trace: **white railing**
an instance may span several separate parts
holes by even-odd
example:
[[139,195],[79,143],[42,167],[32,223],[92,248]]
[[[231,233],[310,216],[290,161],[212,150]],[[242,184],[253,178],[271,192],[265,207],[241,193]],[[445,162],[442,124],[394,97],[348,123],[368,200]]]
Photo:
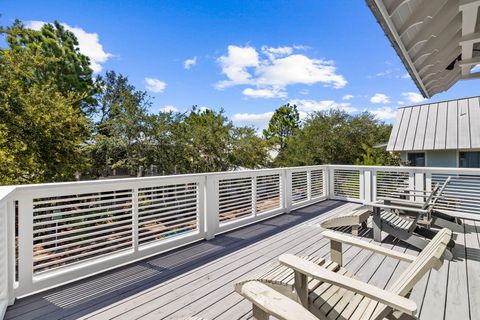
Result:
[[0,283],[0,301],[12,302],[12,297],[19,297],[85,277],[202,239],[209,239],[220,233],[250,224],[327,198],[325,184],[326,166],[260,170],[97,181],[31,185],[9,188],[8,196],[0,197],[0,268],[0,276],[5,276]]
[[427,191],[450,176],[452,180],[438,206],[456,215],[473,218],[480,217],[480,170],[474,169],[351,166],[340,165],[316,166],[143,178],[1,187],[0,194],[0,316],[7,303],[12,303],[14,299],[85,277],[203,239],[210,239],[221,233],[269,218],[326,199],[334,199],[358,202],[373,201],[379,196],[392,196],[400,187]]

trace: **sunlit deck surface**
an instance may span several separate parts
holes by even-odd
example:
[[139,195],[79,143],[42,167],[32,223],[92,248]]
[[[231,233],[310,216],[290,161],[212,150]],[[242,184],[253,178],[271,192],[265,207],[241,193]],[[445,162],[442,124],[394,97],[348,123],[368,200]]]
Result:
[[[75,319],[79,318],[96,319],[183,319],[193,317],[209,319],[251,319],[251,305],[233,291],[233,282],[257,269],[276,262],[279,255],[286,252],[295,254],[329,256],[329,244],[321,235],[320,221],[327,217],[360,206],[355,204],[329,200],[221,235],[210,241],[204,241],[86,279],[19,300],[7,310],[6,319]],[[454,261],[446,261],[440,271],[430,271],[414,288],[410,297],[419,305],[419,319],[480,319],[480,257],[479,240],[480,222],[465,220],[466,234],[455,234],[456,242],[454,253],[457,257]],[[344,265],[359,278],[380,287],[388,287],[406,267],[406,263],[345,245],[344,250]],[[386,237],[383,246],[416,255],[417,251],[399,242]],[[372,241],[372,229],[362,229],[359,235],[367,241]]]

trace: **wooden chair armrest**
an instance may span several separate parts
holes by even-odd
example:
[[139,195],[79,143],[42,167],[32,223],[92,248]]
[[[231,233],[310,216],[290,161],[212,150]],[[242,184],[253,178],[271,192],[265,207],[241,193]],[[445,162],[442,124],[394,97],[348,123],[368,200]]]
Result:
[[[428,194],[428,195],[432,193],[431,191],[421,190],[412,189],[406,188],[398,188],[395,190],[402,192],[400,191],[405,191],[409,192],[418,193]],[[406,195],[408,195],[407,193]]]
[[264,284],[256,281],[249,281],[241,286],[238,293],[245,297],[248,300],[252,302],[255,316],[255,312],[262,312],[265,319],[270,315],[283,320],[295,320],[299,319],[312,320],[319,320],[300,304],[297,302],[285,296]]
[[377,208],[388,209],[398,210],[416,213],[423,214],[429,213],[428,212],[428,210],[420,209],[412,207],[408,207],[395,205],[387,205],[382,203],[376,202],[366,202],[362,203],[366,206],[377,207]]
[[[399,205],[406,206],[411,207],[409,206],[416,207],[422,207],[424,203],[420,202],[410,201],[412,200],[401,199],[388,197],[380,196],[382,197],[377,197],[379,200],[388,201],[392,203],[394,205]],[[422,197],[424,196],[419,196]]]
[[302,259],[291,254],[284,254],[279,257],[280,263],[289,267],[295,271],[312,278],[317,279],[362,295],[386,305],[396,310],[398,310],[408,315],[414,316],[417,311],[417,306],[415,302],[386,290],[384,290],[359,280],[341,275],[327,269],[319,266],[309,261]]
[[331,241],[335,241],[342,244],[346,244],[358,247],[364,249],[403,261],[410,262],[410,263],[414,261],[416,257],[412,255],[407,254],[389,249],[384,248],[384,247],[349,236],[344,235],[330,230],[322,231],[323,236]]

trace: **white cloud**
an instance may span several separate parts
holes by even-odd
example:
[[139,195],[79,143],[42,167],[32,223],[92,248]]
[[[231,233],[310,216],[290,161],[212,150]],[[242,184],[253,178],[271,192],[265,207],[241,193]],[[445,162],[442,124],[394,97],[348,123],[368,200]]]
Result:
[[342,99],[343,100],[350,100],[354,98],[354,96],[350,94],[347,94],[343,96]]
[[332,109],[338,109],[349,113],[356,112],[357,108],[351,106],[350,103],[344,102],[336,102],[332,100],[320,100],[318,101],[316,100],[298,99],[294,99],[289,101],[290,104],[295,104],[300,110],[304,112],[325,111]]
[[[90,66],[95,73],[101,72],[102,68],[102,64],[104,63],[114,55],[104,51],[103,46],[99,41],[99,37],[97,33],[90,33],[81,28],[77,27],[73,27],[65,23],[61,23],[67,30],[71,32],[77,37],[78,41],[79,52],[90,58]],[[36,30],[40,30],[46,22],[42,21],[28,21],[24,24],[28,28]]]
[[267,112],[263,113],[256,114],[252,113],[240,113],[233,115],[232,120],[235,121],[251,121],[249,122],[258,121],[265,121],[265,120],[269,121],[272,116],[273,116],[274,112]]
[[480,72],[480,64],[479,64],[475,66],[471,69],[470,73],[475,73]]
[[261,86],[280,86],[284,87],[289,85],[298,84],[310,84],[320,83],[337,88],[343,88],[347,83],[343,76],[335,73],[336,69],[332,64],[331,61],[327,61],[318,59],[312,59],[300,54],[294,54],[281,58],[275,59],[270,63],[260,65],[256,70],[258,74],[257,80],[257,84]]
[[173,112],[177,112],[179,111],[175,106],[171,105],[167,105],[165,106],[161,108],[160,107],[160,112],[167,112],[165,113]]
[[384,107],[380,108],[372,110],[367,110],[374,115],[377,119],[385,121],[386,120],[391,120],[395,118],[396,116],[396,110],[395,110],[391,107]]
[[164,91],[167,85],[166,83],[158,79],[145,77],[147,78],[144,79],[146,83],[146,89],[153,92],[158,93],[160,93]]
[[403,105],[405,104],[404,101],[397,101],[397,104],[402,106]]
[[[243,90],[244,94],[262,98],[266,98],[266,91],[258,91],[261,90],[268,90],[272,92],[279,92],[282,94],[269,94],[271,98],[285,97],[287,95],[286,90],[287,85],[302,84],[310,85],[319,83],[336,88],[343,88],[347,83],[343,76],[336,73],[336,68],[333,62],[328,60],[310,58],[302,54],[294,53],[295,50],[301,50],[304,48],[299,46],[289,47],[279,47],[275,48],[263,46],[259,52],[254,48],[249,46],[241,47],[230,44],[227,55],[221,56],[218,60],[223,73],[228,79],[220,81],[215,85],[217,89],[223,89],[234,86],[241,85],[249,85],[256,86],[258,89]],[[256,91],[261,92],[261,94],[255,95]]]
[[239,113],[232,116],[232,120],[235,124],[240,125],[254,126],[258,128],[260,131],[268,127],[268,124],[270,120],[274,113],[275,112],[266,112],[264,113],[257,113],[259,114],[251,113]]
[[272,47],[262,46],[261,50],[270,60],[274,60],[277,58],[285,56],[292,54],[293,50],[293,48],[287,46],[274,48]]
[[257,67],[260,63],[257,51],[251,47],[241,47],[230,45],[228,48],[228,55],[219,57],[218,61],[222,69],[222,73],[226,75],[229,80],[219,81],[216,86],[218,90],[241,84],[252,84],[251,74],[246,70],[250,67]]
[[43,25],[47,23],[43,21],[39,21],[32,20],[28,21],[24,21],[26,22],[24,23],[26,28],[35,30],[39,31],[43,26]]
[[280,89],[273,88],[269,89],[259,89],[247,88],[242,91],[242,92],[245,96],[253,98],[284,98],[288,95],[287,94],[284,90]]
[[376,93],[375,95],[370,98],[370,102],[378,104],[379,103],[389,103],[390,101],[388,96],[384,94],[380,93]]
[[192,57],[194,58],[186,59],[184,62],[184,69],[189,70],[192,66],[196,65],[197,61],[197,56]]
[[422,102],[426,100],[421,94],[414,92],[406,92],[402,93],[402,95],[408,102],[413,103],[418,103]]

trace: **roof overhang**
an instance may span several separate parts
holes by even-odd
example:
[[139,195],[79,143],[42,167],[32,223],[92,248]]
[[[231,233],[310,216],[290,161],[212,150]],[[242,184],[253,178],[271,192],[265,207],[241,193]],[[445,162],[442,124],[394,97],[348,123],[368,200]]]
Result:
[[438,93],[447,90],[460,79],[473,79],[480,78],[480,72],[471,72],[473,67],[480,64],[480,0],[366,0],[368,5],[386,34],[418,88],[425,98],[429,98]]

